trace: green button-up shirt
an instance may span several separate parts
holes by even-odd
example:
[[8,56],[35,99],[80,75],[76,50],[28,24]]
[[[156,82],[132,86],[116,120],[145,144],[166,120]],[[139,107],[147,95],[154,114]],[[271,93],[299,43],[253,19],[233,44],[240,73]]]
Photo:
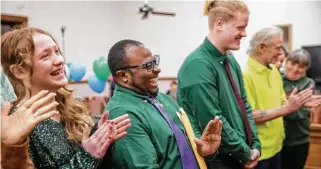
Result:
[[[107,109],[110,113],[110,119],[113,119],[122,115],[128,114],[131,121],[131,127],[127,130],[128,134],[123,138],[117,141],[112,149],[112,162],[110,163],[106,162],[108,167],[112,167],[116,169],[164,169],[182,169],[182,164],[177,144],[172,130],[167,122],[158,110],[151,104],[147,101],[148,96],[138,94],[135,92],[118,85],[116,88],[114,95],[108,102]],[[157,99],[163,106],[169,117],[185,132],[183,126],[176,113],[179,108],[173,99],[166,95],[158,92]]]
[[[239,65],[231,54],[221,54],[211,42],[206,38],[202,44],[186,58],[178,73],[178,101],[187,113],[193,126],[193,129],[197,137],[200,137],[208,122],[216,116],[219,116],[223,122],[222,137],[222,143],[219,149],[219,154],[227,155],[243,165],[250,160],[251,152],[251,148],[260,150],[260,142],[259,142],[253,117],[251,112],[251,108],[247,101],[246,95],[243,82],[242,75]],[[249,147],[246,142],[246,138],[245,127],[243,123],[241,110],[238,104],[232,87],[227,76],[223,62],[228,57],[230,62],[231,72],[238,88],[247,111],[247,116],[249,120],[253,135],[253,143],[252,147]]]

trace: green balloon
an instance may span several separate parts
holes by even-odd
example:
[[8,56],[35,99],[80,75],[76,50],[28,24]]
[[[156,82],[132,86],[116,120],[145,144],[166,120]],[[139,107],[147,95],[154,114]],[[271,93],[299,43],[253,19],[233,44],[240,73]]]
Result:
[[[69,69],[72,63],[71,62],[67,62],[66,64]],[[72,78],[71,79],[69,75],[68,80],[69,82],[73,81]]]
[[69,69],[72,63],[68,62],[66,64],[68,67]]
[[95,75],[99,78],[97,79],[103,80],[107,80],[110,74],[110,71],[108,65],[107,58],[103,56],[102,56],[97,59],[96,58],[93,64],[93,68]]

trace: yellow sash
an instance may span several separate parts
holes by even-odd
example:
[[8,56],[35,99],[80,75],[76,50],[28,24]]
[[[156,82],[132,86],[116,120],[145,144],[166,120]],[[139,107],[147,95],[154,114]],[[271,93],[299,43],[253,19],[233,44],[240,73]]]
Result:
[[184,108],[180,108],[179,111],[181,112],[177,112],[177,114],[181,121],[184,127],[186,132],[193,151],[199,165],[200,169],[207,169],[207,167],[203,157],[199,155],[198,151],[197,150],[196,143],[194,141],[195,135],[190,122],[186,113],[183,109]]

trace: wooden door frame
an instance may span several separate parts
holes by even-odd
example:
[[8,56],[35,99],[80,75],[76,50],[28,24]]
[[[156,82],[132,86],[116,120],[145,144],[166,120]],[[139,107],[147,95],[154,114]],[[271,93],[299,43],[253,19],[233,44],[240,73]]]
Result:
[[279,25],[274,25],[276,26],[282,29],[282,30],[287,29],[288,31],[288,35],[287,33],[288,39],[288,45],[287,47],[288,51],[286,52],[290,53],[292,50],[292,39],[293,41],[292,36],[292,24],[277,24]]
[[1,13],[1,21],[12,23],[16,25],[21,25],[23,27],[27,27],[28,25],[28,17],[26,16],[20,15],[16,15]]

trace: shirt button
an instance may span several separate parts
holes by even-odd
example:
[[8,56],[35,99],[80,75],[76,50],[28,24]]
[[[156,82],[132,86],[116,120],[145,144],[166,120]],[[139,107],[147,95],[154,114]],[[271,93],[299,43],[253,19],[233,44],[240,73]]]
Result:
[[230,156],[232,156],[231,152],[229,155]]
[[241,159],[239,162],[240,163],[242,163]]

